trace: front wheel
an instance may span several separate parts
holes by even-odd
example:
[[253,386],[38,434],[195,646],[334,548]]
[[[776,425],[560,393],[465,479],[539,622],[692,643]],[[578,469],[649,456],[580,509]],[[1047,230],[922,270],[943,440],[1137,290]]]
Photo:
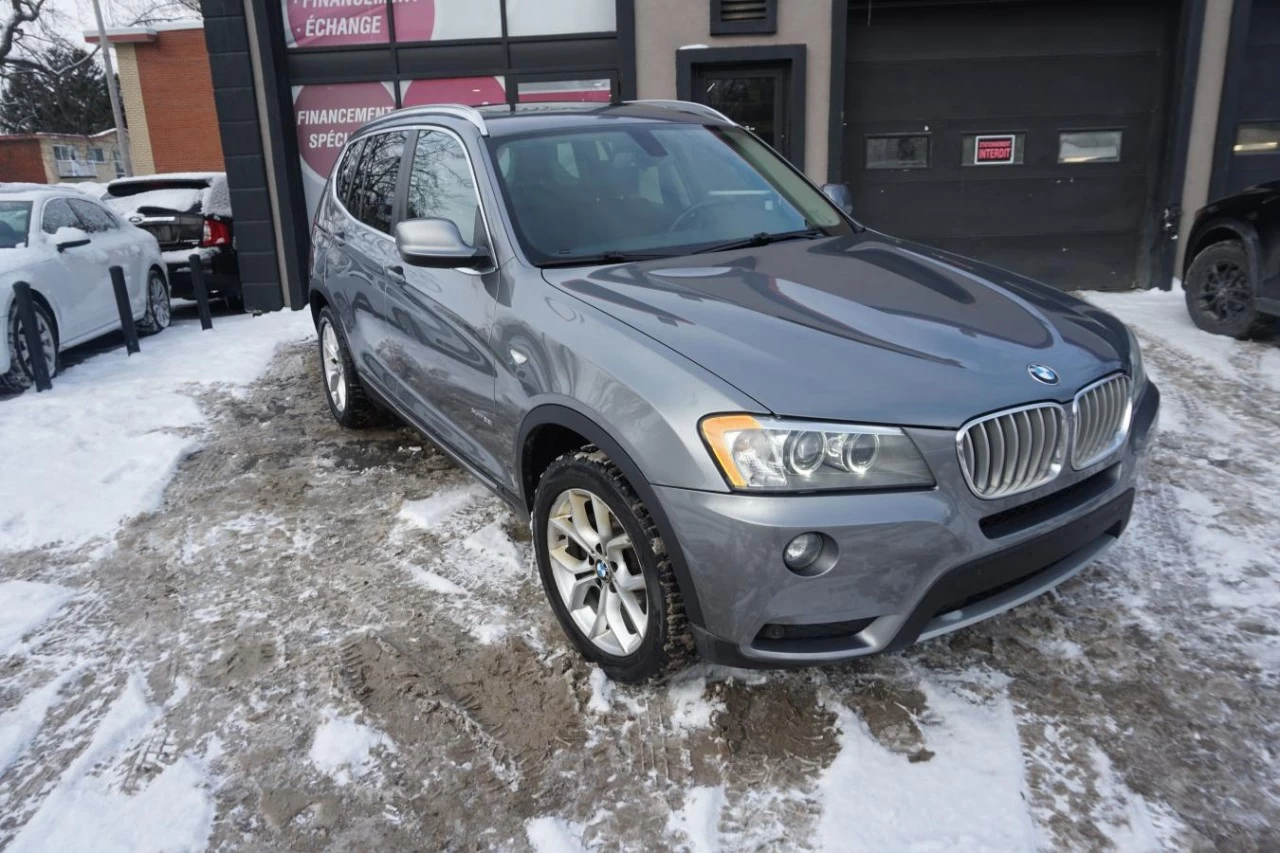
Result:
[[1248,259],[1243,243],[1235,241],[1224,241],[1210,246],[1199,253],[1189,267],[1184,287],[1188,312],[1196,326],[1208,332],[1239,338],[1249,338],[1264,330],[1271,320],[1257,309],[1250,279]]
[[146,312],[142,320],[137,323],[137,330],[143,334],[155,334],[167,328],[171,322],[171,305],[169,289],[164,277],[159,271],[152,269],[148,275]]
[[598,664],[610,678],[635,683],[681,668],[693,655],[693,643],[666,547],[643,503],[608,456],[597,448],[588,447],[560,456],[548,469],[537,486],[532,521],[538,568],[545,592],[564,631],[585,658]]
[[[11,306],[6,327],[5,343],[8,348],[10,367],[7,373],[0,375],[0,391],[11,392],[20,392],[30,387],[34,382],[31,357],[22,323],[18,315],[16,303]],[[45,307],[37,302],[33,306],[36,317],[37,331],[49,377],[53,378],[58,370],[58,344],[55,324]]]

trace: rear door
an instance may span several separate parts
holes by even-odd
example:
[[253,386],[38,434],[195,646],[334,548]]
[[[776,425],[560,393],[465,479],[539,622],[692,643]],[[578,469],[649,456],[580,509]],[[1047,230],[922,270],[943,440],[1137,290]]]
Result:
[[[498,274],[491,263],[484,269],[433,269],[411,266],[398,258],[388,266],[387,312],[394,338],[387,344],[397,357],[394,365],[400,402],[445,443],[500,482],[503,470],[496,456],[498,438],[492,421],[496,372],[489,341],[494,302],[486,286]],[[441,218],[453,222],[468,245],[490,245],[468,155],[460,138],[446,129],[420,129],[410,159],[403,217],[407,219]]]
[[84,226],[66,198],[55,198],[44,203],[40,225],[45,240],[56,254],[54,263],[46,267],[47,275],[39,286],[49,292],[60,308],[60,340],[63,345],[119,326],[119,317],[115,305],[106,260],[108,256],[101,248],[101,236],[86,232],[90,240],[90,244],[57,252],[52,238],[60,228],[74,228],[84,230]]

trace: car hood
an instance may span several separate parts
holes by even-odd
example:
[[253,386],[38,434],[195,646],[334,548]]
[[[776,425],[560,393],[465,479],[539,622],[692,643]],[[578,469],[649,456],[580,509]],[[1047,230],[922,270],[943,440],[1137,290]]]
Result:
[[[1002,270],[867,230],[847,237],[780,243],[761,248],[600,267],[543,270],[547,282],[611,315],[718,375],[777,416],[953,428],[977,415],[1028,402],[1052,399],[1067,403],[1080,387],[1119,368],[1127,361],[1128,342],[1123,324],[1107,313],[1056,290]],[[1056,387],[1043,384],[1029,375],[1029,364],[1049,365],[1062,379]]]

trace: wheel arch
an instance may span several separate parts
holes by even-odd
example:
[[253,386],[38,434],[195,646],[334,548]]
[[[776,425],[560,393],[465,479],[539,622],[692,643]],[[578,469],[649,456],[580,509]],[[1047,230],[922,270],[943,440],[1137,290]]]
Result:
[[592,417],[562,404],[546,403],[536,407],[526,414],[519,431],[516,447],[517,480],[521,502],[531,512],[537,483],[547,466],[562,453],[587,444],[594,444],[608,455],[643,502],[664,540],[689,621],[700,626],[703,622],[699,599],[684,554],[663,506],[640,468],[617,440]]
[[1249,268],[1250,285],[1256,293],[1261,276],[1260,242],[1256,229],[1249,223],[1229,217],[1220,217],[1206,221],[1197,227],[1189,237],[1187,250],[1184,257],[1183,278],[1185,280],[1196,257],[1206,249],[1218,243],[1235,240],[1243,243]]

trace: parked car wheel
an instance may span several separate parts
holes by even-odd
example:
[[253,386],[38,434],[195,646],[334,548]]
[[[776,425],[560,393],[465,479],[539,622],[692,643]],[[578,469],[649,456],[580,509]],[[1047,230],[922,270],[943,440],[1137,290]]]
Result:
[[320,311],[318,326],[321,365],[326,397],[332,415],[340,425],[350,428],[360,428],[370,425],[375,419],[376,409],[367,396],[358,378],[345,337],[330,308],[326,307]]
[[[11,392],[20,392],[30,387],[34,383],[31,356],[16,305],[11,306],[7,324],[7,344],[10,357],[10,370],[0,378],[0,390]],[[37,325],[44,356],[50,378],[56,375],[58,366],[58,343],[55,325],[48,311],[38,302],[33,307],[36,315]]]
[[693,655],[693,643],[665,544],[641,500],[606,454],[592,446],[558,457],[543,475],[537,487],[532,520],[537,561],[544,590],[564,631],[584,657],[598,664],[610,678],[635,683],[680,668]]
[[143,334],[155,334],[169,327],[171,323],[171,305],[169,288],[163,274],[153,268],[149,273],[147,291],[148,297],[146,313],[144,317],[137,325],[138,331]]
[[1270,318],[1258,311],[1254,301],[1247,256],[1243,244],[1237,241],[1225,241],[1210,245],[1196,256],[1189,268],[1184,286],[1188,311],[1195,325],[1208,332],[1240,338],[1248,338],[1264,330],[1271,322]]

